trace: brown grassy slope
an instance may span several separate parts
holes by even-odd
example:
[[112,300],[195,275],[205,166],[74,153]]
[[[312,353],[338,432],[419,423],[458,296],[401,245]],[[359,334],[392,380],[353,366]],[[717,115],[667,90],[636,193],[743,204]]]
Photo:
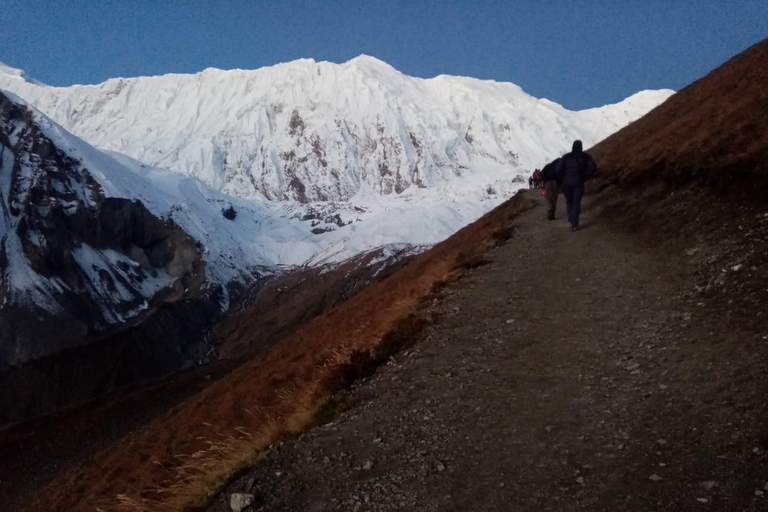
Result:
[[298,269],[269,280],[243,309],[232,314],[217,325],[216,330],[220,360],[233,359],[243,360],[250,359],[316,317],[351,298],[369,283],[382,280],[407,263],[411,257],[409,248],[400,253],[386,258],[382,250],[376,250],[356,256],[330,269],[326,267],[313,267]]
[[704,77],[678,92],[650,113],[609,137],[590,150],[598,163],[600,175],[597,181],[600,188],[615,184],[623,191],[641,186],[663,184],[667,190],[693,183],[706,184],[720,189],[734,186],[765,191],[768,183],[768,159],[765,152],[768,147],[768,38],[730,60]]
[[386,338],[400,325],[421,299],[488,248],[511,236],[511,223],[516,214],[530,207],[529,202],[517,196],[420,256],[385,280],[372,285],[347,302],[313,321],[293,335],[138,431],[128,436],[84,465],[68,472],[40,492],[20,509],[40,511],[132,510],[177,511],[199,506],[237,470],[252,460],[259,450],[282,435],[299,430],[310,424],[327,396],[347,384],[387,353]]
[[[216,325],[218,358],[212,362],[171,375],[159,380],[121,388],[76,407],[30,421],[0,428],[0,501],[9,508],[68,469],[81,463],[132,431],[164,414],[171,408],[197,393],[242,364],[291,334],[313,319],[349,299],[372,282],[383,280],[410,260],[414,256],[406,249],[388,257],[378,250],[358,255],[333,267],[314,267],[295,269],[262,281],[247,302]],[[60,355],[47,363],[65,370],[71,357],[83,359],[83,368],[104,363],[87,359],[83,353],[97,353],[102,350],[119,355],[127,338],[105,340],[103,345]],[[25,382],[30,393],[35,393],[36,387]],[[8,390],[0,380],[0,388],[8,396]]]

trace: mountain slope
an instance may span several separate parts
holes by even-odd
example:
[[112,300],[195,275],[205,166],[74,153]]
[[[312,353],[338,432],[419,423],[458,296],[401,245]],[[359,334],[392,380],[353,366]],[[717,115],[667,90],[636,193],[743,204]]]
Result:
[[768,122],[768,39],[764,39],[680,91],[661,107],[600,143],[592,151],[601,171],[596,180],[596,203],[606,218],[646,233],[653,244],[686,241],[690,255],[689,267],[696,273],[695,296],[700,304],[718,304],[718,312],[738,321],[739,331],[755,330],[761,334],[755,339],[766,340],[765,326],[768,313]]
[[[244,290],[260,276],[274,271],[293,252],[300,263],[317,248],[302,241],[309,235],[304,227],[278,218],[259,204],[227,197],[190,178],[125,161],[120,162],[76,138],[11,94],[0,94],[0,320],[0,366],[7,367],[92,340],[145,318],[162,304],[206,296],[212,310],[227,311],[232,293]],[[235,216],[231,219],[223,215],[228,208]],[[312,247],[301,257],[303,244]]]
[[588,147],[663,102],[673,91],[645,91],[615,105],[573,113],[550,101],[531,97],[514,84],[447,76],[425,80],[407,76],[375,58],[362,56],[340,65],[306,59],[251,71],[209,69],[194,75],[173,75],[109,80],[101,84],[61,88],[49,87],[25,80],[21,72],[0,73],[0,86],[24,98],[72,132],[100,148],[120,152],[142,162],[195,176],[217,189],[238,196],[306,202],[347,200],[361,192],[371,191],[377,195],[398,194],[409,188],[435,187],[456,181],[469,181],[479,188],[526,173],[567,149],[574,138],[582,138]]
[[[139,202],[116,197],[107,176],[101,172],[106,159],[71,140],[56,127],[11,96],[0,94],[0,163],[2,170],[0,209],[0,260],[3,264],[0,279],[0,298],[2,302],[0,345],[0,366],[12,365],[48,353],[54,344],[57,350],[82,340],[90,330],[104,331],[111,325],[133,319],[164,301],[174,301],[200,291],[206,269],[199,248],[191,238],[173,223],[167,223],[154,216]],[[41,336],[40,319],[46,320],[42,328],[49,336]]]
[[[123,155],[99,151],[71,134],[13,94],[0,92],[0,389],[0,425],[38,415],[89,399],[116,387],[158,377],[215,358],[221,350],[229,357],[240,357],[245,349],[255,351],[299,326],[364,285],[383,276],[389,265],[423,249],[419,246],[389,243],[394,240],[445,237],[467,218],[437,206],[412,208],[411,214],[420,214],[423,226],[398,237],[393,229],[409,212],[381,205],[379,210],[357,212],[352,208],[331,214],[316,207],[301,208],[226,196],[194,178],[143,165]],[[245,300],[275,314],[248,315],[260,333],[259,344],[223,346],[213,328],[226,314],[238,311]],[[312,230],[324,230],[352,212],[369,220],[317,236]],[[307,263],[333,263],[302,273],[295,267]],[[465,209],[464,215],[473,215],[486,206]],[[439,226],[430,222],[441,215],[446,222]],[[339,289],[320,293],[337,282]],[[349,262],[345,257],[365,252]],[[388,216],[389,228],[379,226]]]

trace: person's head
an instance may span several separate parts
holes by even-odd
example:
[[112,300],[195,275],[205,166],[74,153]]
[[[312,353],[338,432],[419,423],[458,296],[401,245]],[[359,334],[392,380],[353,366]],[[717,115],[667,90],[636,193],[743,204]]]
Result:
[[581,140],[575,140],[572,147],[572,152],[575,153],[580,153],[583,151],[583,147],[582,142]]

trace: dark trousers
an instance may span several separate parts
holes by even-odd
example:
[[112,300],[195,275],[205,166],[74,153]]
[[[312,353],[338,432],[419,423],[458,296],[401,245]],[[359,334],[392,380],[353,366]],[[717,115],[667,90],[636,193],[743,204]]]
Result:
[[556,180],[549,180],[544,183],[545,195],[545,200],[547,204],[548,208],[547,213],[548,217],[554,218],[557,202],[559,191],[559,185]]
[[581,208],[581,202],[584,192],[584,185],[582,184],[577,185],[567,184],[563,184],[561,188],[562,192],[566,199],[568,219],[572,226],[578,226]]

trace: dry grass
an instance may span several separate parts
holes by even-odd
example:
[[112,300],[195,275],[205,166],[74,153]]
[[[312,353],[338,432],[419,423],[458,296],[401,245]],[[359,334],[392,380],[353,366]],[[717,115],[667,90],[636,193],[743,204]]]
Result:
[[589,151],[598,163],[597,185],[601,190],[615,185],[619,190],[635,192],[640,188],[654,188],[657,196],[688,185],[702,185],[719,192],[734,188],[765,194],[768,189],[768,160],[765,155],[768,141],[768,38],[730,60],[701,79],[683,89],[645,116],[609,137]]
[[62,475],[30,500],[21,510],[74,512],[100,510],[108,511],[155,512],[192,510],[203,506],[238,471],[254,462],[266,446],[283,436],[302,431],[315,423],[329,397],[358,378],[368,375],[420,328],[419,320],[410,315],[420,301],[443,283],[455,279],[466,269],[485,263],[479,255],[512,236],[511,224],[516,215],[532,206],[530,202],[518,196],[418,257],[383,281],[371,285],[353,298],[314,320],[291,336],[146,426],[126,437],[85,464]]

